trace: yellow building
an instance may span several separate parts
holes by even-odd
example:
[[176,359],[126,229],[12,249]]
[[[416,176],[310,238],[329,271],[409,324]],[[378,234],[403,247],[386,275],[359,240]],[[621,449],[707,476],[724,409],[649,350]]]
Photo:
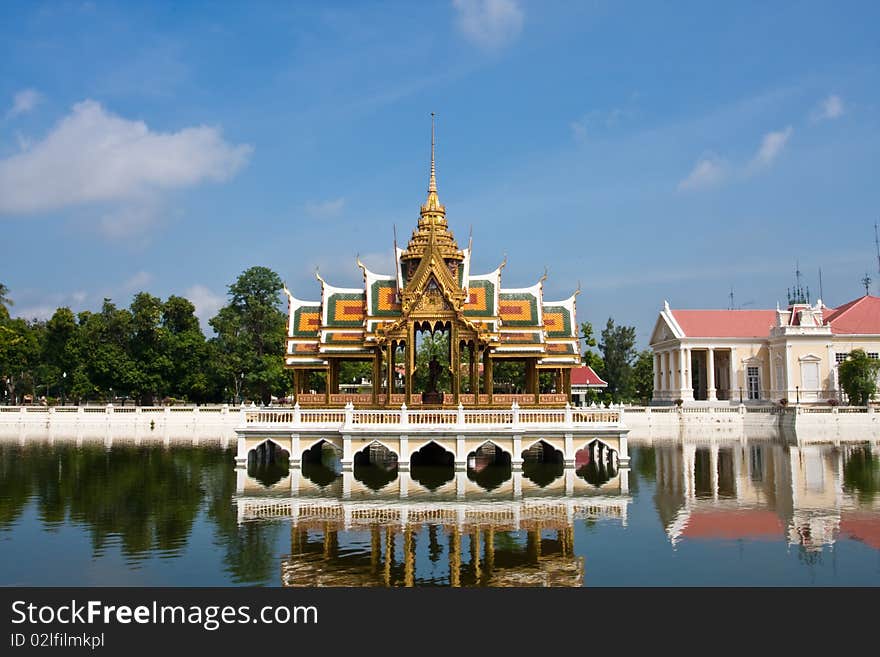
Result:
[[875,359],[880,351],[880,297],[867,295],[835,308],[825,306],[820,299],[814,305],[809,303],[791,303],[785,310],[674,310],[665,301],[649,342],[654,354],[654,402],[729,400],[733,402],[779,401],[784,399],[791,403],[820,403],[836,400],[842,401],[837,368],[853,349],[862,349]]

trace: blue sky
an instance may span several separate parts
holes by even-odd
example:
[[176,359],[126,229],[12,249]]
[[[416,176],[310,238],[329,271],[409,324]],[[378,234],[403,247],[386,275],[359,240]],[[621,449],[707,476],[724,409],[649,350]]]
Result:
[[774,307],[792,284],[797,261],[815,298],[822,267],[825,303],[836,306],[860,295],[865,271],[879,284],[872,226],[880,217],[880,48],[878,3],[530,2],[523,0],[457,0],[450,2],[241,3],[9,2],[0,3],[0,280],[10,288],[15,315],[46,317],[59,305],[94,309],[106,295],[125,306],[141,288],[159,296],[187,294],[205,319],[223,303],[227,285],[249,265],[275,269],[299,298],[319,298],[314,268],[333,285],[359,284],[356,254],[374,269],[390,270],[393,224],[403,243],[415,225],[427,182],[431,110],[437,113],[438,189],[461,245],[473,227],[475,274],[494,269],[507,253],[506,287],[531,286],[548,266],[545,299],[566,297],[581,282],[578,317],[603,326],[607,317],[636,326],[643,347],[664,298],[675,307],[727,308],[731,288],[737,307]]

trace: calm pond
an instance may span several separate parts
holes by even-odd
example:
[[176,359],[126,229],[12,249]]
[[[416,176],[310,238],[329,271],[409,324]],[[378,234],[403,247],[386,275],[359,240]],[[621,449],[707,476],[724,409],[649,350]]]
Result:
[[467,473],[432,465],[399,473],[396,467],[363,466],[343,475],[331,460],[319,458],[295,471],[282,462],[235,471],[232,450],[220,448],[220,440],[184,446],[83,443],[55,441],[0,442],[0,586],[212,586],[235,585],[467,586],[768,585],[880,585],[880,460],[871,446],[788,446],[776,441],[743,442],[655,441],[652,445],[631,439],[631,470],[589,466],[563,472],[561,465],[539,464],[513,474],[508,465],[473,463]]

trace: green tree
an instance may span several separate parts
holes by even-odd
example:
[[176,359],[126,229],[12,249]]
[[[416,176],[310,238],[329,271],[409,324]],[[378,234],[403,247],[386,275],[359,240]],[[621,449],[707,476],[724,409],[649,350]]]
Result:
[[653,384],[654,374],[653,369],[654,359],[652,350],[644,350],[639,352],[633,367],[633,388],[634,398],[640,402],[645,404],[649,402],[653,394]]
[[130,308],[131,316],[131,333],[128,348],[133,366],[132,394],[143,404],[152,404],[155,398],[167,394],[169,386],[167,377],[172,367],[172,363],[166,352],[165,331],[161,323],[164,308],[162,300],[142,291],[135,296]]
[[[279,306],[279,294],[282,288],[282,281],[276,273],[266,267],[252,267],[241,274],[229,288],[229,303],[209,322],[218,335],[214,340],[219,361],[215,365],[215,371],[224,384],[236,389],[242,385],[246,394],[260,398],[264,404],[268,404],[273,394],[281,396],[290,388],[290,382],[283,369],[283,359],[286,318]],[[240,374],[244,374],[243,384],[238,383]]]
[[4,396],[7,403],[19,403],[26,394],[35,395],[36,376],[38,367],[41,362],[40,334],[36,324],[20,318],[14,318],[0,322],[0,378],[4,383]]
[[432,333],[423,331],[416,353],[416,369],[413,376],[413,390],[418,391],[427,390],[429,379],[429,366],[431,360],[434,356],[442,366],[437,381],[437,391],[451,392],[451,374],[449,370],[449,333],[440,331]]
[[608,383],[607,393],[613,402],[617,402],[631,398],[633,387],[633,363],[635,359],[635,328],[630,326],[615,326],[613,319],[609,318],[606,325],[601,334],[601,341],[598,345],[604,362],[603,377]]
[[79,352],[87,356],[82,359],[83,370],[74,374],[74,386],[77,394],[88,398],[95,395],[106,398],[111,388],[114,395],[127,393],[139,387],[139,378],[136,364],[130,355],[130,347],[132,332],[132,315],[130,310],[117,308],[109,298],[105,298],[100,313],[80,313]]
[[582,359],[583,364],[588,366],[598,373],[602,370],[603,364],[602,357],[594,350],[597,346],[597,341],[594,335],[593,325],[589,322],[582,322],[580,326],[581,338],[584,342],[585,346],[585,350]]
[[0,322],[9,319],[9,307],[13,305],[13,302],[9,296],[9,288],[4,284],[0,283]]
[[172,295],[164,304],[162,313],[163,341],[163,352],[168,360],[169,368],[166,374],[166,382],[172,394],[196,401],[204,401],[221,398],[223,391],[212,384],[209,374],[209,361],[211,354],[205,337],[201,330],[198,319],[195,315],[195,306],[188,300],[182,297]]
[[866,406],[875,395],[877,391],[877,377],[880,370],[880,360],[869,358],[864,350],[857,349],[850,352],[846,360],[838,366],[840,384],[849,399],[850,404],[860,406]]

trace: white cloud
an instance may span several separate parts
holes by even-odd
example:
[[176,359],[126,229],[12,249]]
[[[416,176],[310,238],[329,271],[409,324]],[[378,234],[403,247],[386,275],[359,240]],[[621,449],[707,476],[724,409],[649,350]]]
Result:
[[225,299],[223,296],[216,294],[204,285],[196,284],[187,289],[184,293],[184,297],[191,301],[195,307],[195,313],[202,325],[202,329],[206,331],[210,329],[208,321],[215,316],[224,303]]
[[144,288],[153,280],[153,276],[149,272],[143,271],[139,271],[126,280],[123,286],[126,291],[138,291],[136,292],[144,291]]
[[205,126],[185,128],[175,133],[152,132],[145,123],[126,119],[108,112],[98,102],[87,100],[75,105],[70,114],[62,119],[43,140],[34,144],[27,150],[0,161],[0,214],[24,214],[65,208],[88,203],[142,201],[164,190],[193,186],[204,181],[224,181],[246,164],[252,150],[249,145],[231,145],[223,140],[217,128]]
[[337,216],[343,211],[345,203],[345,197],[338,198],[324,201],[310,201],[306,203],[304,208],[307,215],[314,218],[328,218]]
[[678,187],[679,191],[683,191],[707,187],[714,185],[722,181],[725,176],[725,168],[723,163],[718,159],[712,156],[708,156],[700,159],[688,176],[679,182]]
[[792,126],[788,126],[783,130],[774,132],[770,132],[764,135],[759,149],[751,163],[751,168],[758,168],[768,166],[777,158],[784,148],[793,131]]
[[466,39],[477,46],[488,49],[500,48],[514,40],[522,30],[524,19],[524,13],[516,0],[453,0],[453,5],[458,13],[457,24]]
[[572,121],[570,124],[573,139],[578,142],[582,142],[586,140],[588,135],[587,126],[587,119],[585,118],[578,121]]
[[33,89],[25,89],[16,93],[13,98],[13,104],[7,113],[7,117],[10,118],[27,113],[34,109],[41,101],[43,97],[39,92]]
[[159,222],[160,216],[159,205],[144,200],[112,208],[98,218],[97,228],[105,237],[113,239],[124,239],[136,236],[140,237]]
[[843,100],[837,95],[831,95],[821,101],[819,105],[811,114],[812,121],[831,120],[841,117],[845,110]]

